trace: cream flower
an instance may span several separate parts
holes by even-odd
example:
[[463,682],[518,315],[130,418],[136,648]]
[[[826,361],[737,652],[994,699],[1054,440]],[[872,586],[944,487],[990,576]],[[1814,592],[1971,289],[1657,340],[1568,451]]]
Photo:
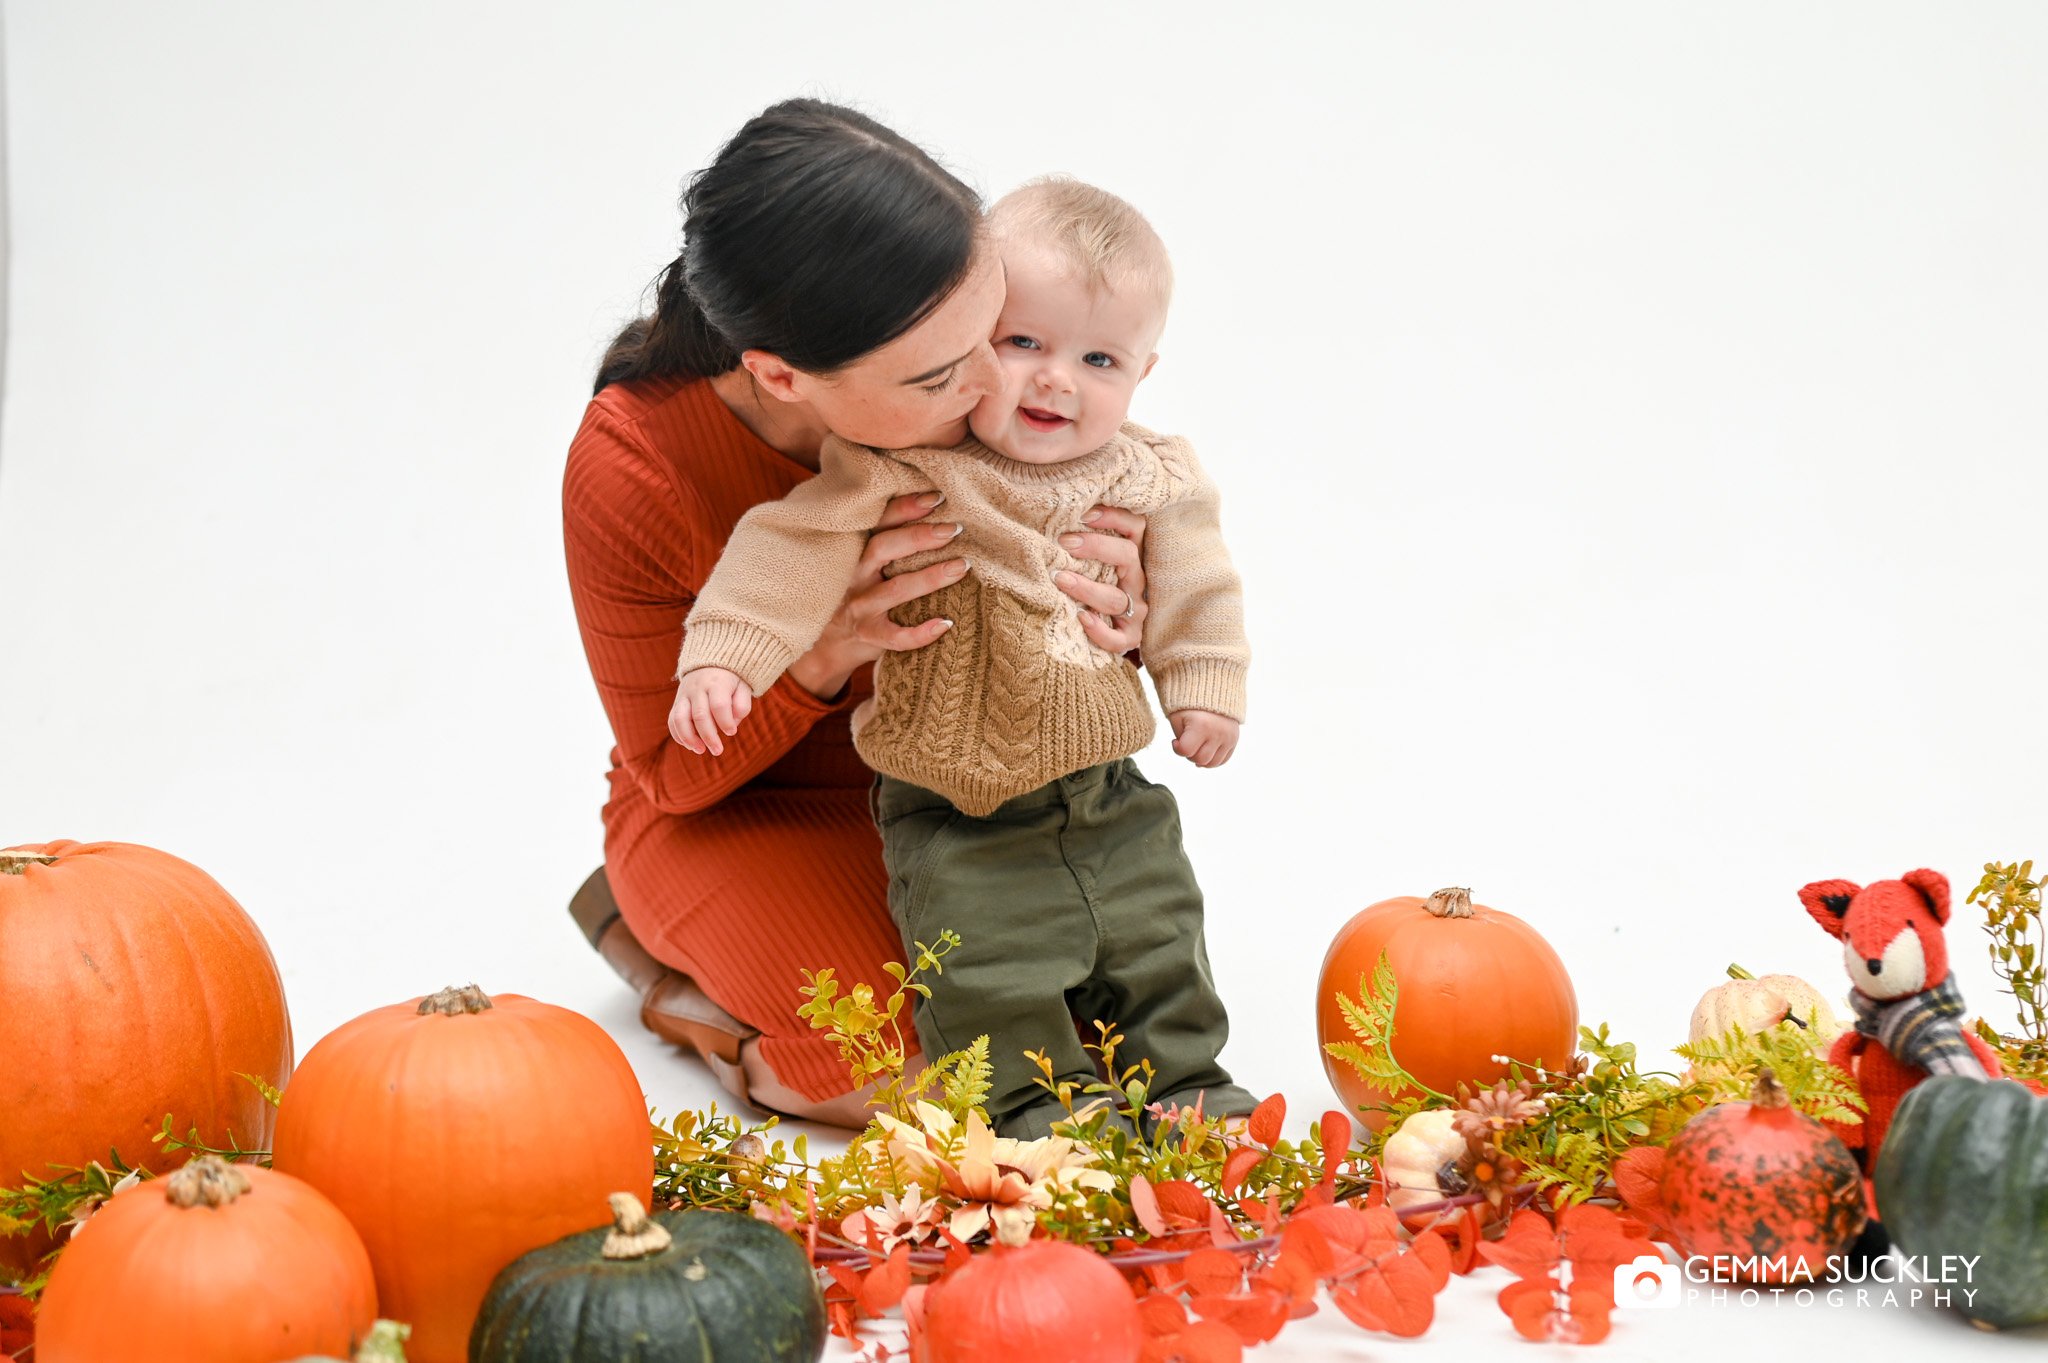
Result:
[[886,1254],[900,1244],[915,1244],[930,1238],[940,1219],[941,1209],[935,1202],[925,1201],[921,1187],[913,1185],[900,1200],[894,1194],[884,1194],[880,1206],[861,1209],[846,1216],[841,1223],[841,1233],[847,1240],[864,1247],[868,1244],[868,1231],[871,1227],[879,1238],[881,1251]]
[[1107,1190],[1115,1185],[1109,1172],[1093,1167],[1094,1153],[1061,1136],[1025,1141],[995,1136],[979,1112],[970,1112],[963,1128],[948,1113],[925,1101],[915,1104],[916,1127],[883,1113],[874,1118],[888,1135],[887,1143],[871,1141],[867,1148],[874,1155],[886,1154],[911,1176],[936,1173],[941,1198],[958,1204],[948,1220],[949,1230],[963,1243],[987,1229],[1006,1245],[1023,1243],[1035,1228],[1037,1211],[1052,1207],[1060,1193],[1087,1188]]

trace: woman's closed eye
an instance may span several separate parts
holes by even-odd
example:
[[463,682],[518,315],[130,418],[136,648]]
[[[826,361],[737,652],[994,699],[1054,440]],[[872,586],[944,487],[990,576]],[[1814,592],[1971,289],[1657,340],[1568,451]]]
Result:
[[942,378],[931,384],[921,386],[921,390],[928,395],[935,396],[942,394],[951,388],[960,374],[957,365]]

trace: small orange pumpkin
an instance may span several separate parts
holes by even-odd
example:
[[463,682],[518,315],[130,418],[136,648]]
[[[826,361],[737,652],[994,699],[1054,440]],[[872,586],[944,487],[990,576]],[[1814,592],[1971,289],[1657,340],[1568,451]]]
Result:
[[177,1357],[220,1363],[268,1363],[310,1352],[347,1357],[368,1334],[377,1316],[373,1269],[362,1241],[339,1210],[318,1192],[290,1176],[205,1155],[168,1176],[131,1185],[107,1201],[76,1234],[55,1266],[38,1313],[36,1349],[40,1363],[97,1363]]
[[606,1195],[618,1189],[652,1189],[654,1170],[648,1113],[638,1081],[618,1044],[596,1023],[572,1011],[516,995],[489,996],[471,986],[368,1012],[327,1035],[307,1054],[286,1091],[277,1119],[273,1164],[322,1190],[348,1216],[368,1246],[385,1315],[413,1325],[407,1355],[416,1363],[464,1363],[471,1327],[494,1275],[528,1251],[606,1223]]
[[1519,917],[1471,901],[1468,889],[1444,889],[1426,898],[1393,898],[1364,908],[1340,929],[1323,962],[1318,988],[1318,1031],[1325,1073],[1342,1100],[1375,1132],[1385,1127],[1387,1113],[1362,1109],[1391,1105],[1412,1094],[1390,1094],[1364,1080],[1351,1065],[1328,1054],[1331,1043],[1356,1042],[1337,1001],[1340,993],[1357,1000],[1363,979],[1369,982],[1383,951],[1398,985],[1393,1048],[1396,1058],[1418,1082],[1450,1095],[1461,1081],[1483,1089],[1509,1076],[1498,1056],[1551,1067],[1561,1067],[1577,1049],[1578,1015],[1575,992],[1560,958],[1545,940]]
[[[58,841],[0,851],[0,1054],[6,1065],[4,1115],[0,1115],[0,1186],[19,1185],[25,1174],[47,1178],[50,1164],[82,1166],[117,1149],[127,1162],[163,1174],[179,1163],[151,1140],[168,1114],[210,1144],[262,1148],[269,1140],[275,1113],[244,1073],[281,1088],[292,1069],[293,1043],[280,974],[262,934],[234,898],[204,871],[170,854],[130,843]],[[47,1236],[0,1237],[0,1280],[26,1272],[50,1246]]]

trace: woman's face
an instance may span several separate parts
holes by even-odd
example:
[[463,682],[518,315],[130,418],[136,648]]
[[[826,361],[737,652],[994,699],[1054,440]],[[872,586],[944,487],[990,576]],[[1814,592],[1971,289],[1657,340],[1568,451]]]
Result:
[[788,389],[791,398],[807,402],[829,430],[854,443],[883,448],[954,445],[967,438],[967,415],[983,397],[999,389],[1002,379],[990,340],[1005,297],[1000,254],[983,244],[962,283],[912,330],[829,376],[789,370]]

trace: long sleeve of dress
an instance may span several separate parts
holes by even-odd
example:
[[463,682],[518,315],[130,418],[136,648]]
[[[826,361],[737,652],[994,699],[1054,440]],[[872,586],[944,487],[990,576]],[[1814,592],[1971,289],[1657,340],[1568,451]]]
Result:
[[774,684],[792,661],[814,645],[843,599],[869,535],[892,497],[927,485],[917,471],[871,450],[829,437],[822,450],[820,472],[777,501],[756,505],[739,521],[687,618],[674,677],[710,665],[736,672],[758,696]]
[[1144,634],[1145,665],[1152,675],[1162,708],[1169,714],[1182,709],[1209,710],[1243,722],[1246,716],[1246,682],[1250,653],[1244,625],[1241,582],[1221,534],[1219,489],[1194,463],[1183,442],[1174,442],[1193,476],[1194,488],[1151,514],[1142,547],[1150,607]]
[[726,741],[723,758],[693,753],[672,742],[666,723],[675,695],[676,644],[702,575],[691,546],[717,543],[717,527],[706,524],[636,440],[593,411],[573,444],[564,482],[564,535],[569,583],[579,629],[596,685],[617,744],[620,764],[656,808],[667,813],[693,813],[711,807],[785,756],[819,720],[847,708],[842,701],[822,701],[787,679],[759,692],[747,724]]

